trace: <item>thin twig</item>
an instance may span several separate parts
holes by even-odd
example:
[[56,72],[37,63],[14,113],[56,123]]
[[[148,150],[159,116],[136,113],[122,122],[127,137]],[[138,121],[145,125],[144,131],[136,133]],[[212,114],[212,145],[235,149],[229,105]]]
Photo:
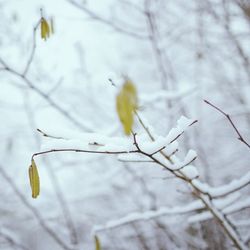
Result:
[[45,93],[38,87],[34,84],[22,73],[20,73],[10,67],[0,58],[0,63],[5,67],[5,71],[15,76],[16,76],[26,83],[27,86],[37,94],[49,103],[51,106],[52,107],[69,120],[70,122],[83,131],[87,132],[91,132],[93,130],[84,124],[83,124],[74,117],[66,110],[63,108],[54,100],[49,95]]
[[165,66],[163,55],[162,51],[159,45],[159,41],[158,32],[155,22],[155,18],[153,14],[150,9],[150,2],[149,0],[145,0],[144,5],[145,11],[144,11],[147,22],[148,30],[150,36],[149,36],[152,48],[155,56],[158,69],[159,73],[160,73],[161,83],[163,89],[169,90],[170,88],[168,81],[168,73]]
[[181,170],[192,163],[192,162],[196,160],[197,156],[196,156],[192,158],[189,162],[184,164],[184,165],[181,166],[174,170],[178,171]]
[[89,150],[75,149],[69,148],[67,149],[53,149],[39,152],[35,153],[32,155],[32,159],[37,156],[39,155],[43,155],[51,153],[62,152],[67,152],[84,153],[103,154],[124,154],[135,153],[139,153],[139,151],[138,150],[122,151],[99,151]]
[[166,146],[164,146],[154,152],[150,154],[152,156],[160,152],[166,148]]
[[250,148],[250,145],[243,137],[234,123],[231,118],[229,114],[226,113],[221,109],[215,105],[210,102],[206,100],[203,101],[218,111],[227,118],[229,122],[237,134],[238,136],[238,140],[239,140],[243,143],[249,148]]
[[26,65],[24,70],[23,73],[24,77],[27,74],[33,60],[35,54],[36,48],[36,32],[41,22],[41,18],[35,26],[33,30],[33,43],[31,53]]
[[41,130],[42,129],[37,128],[37,131],[43,135],[45,137],[51,138],[54,139],[65,139],[67,138],[53,136],[46,133]]

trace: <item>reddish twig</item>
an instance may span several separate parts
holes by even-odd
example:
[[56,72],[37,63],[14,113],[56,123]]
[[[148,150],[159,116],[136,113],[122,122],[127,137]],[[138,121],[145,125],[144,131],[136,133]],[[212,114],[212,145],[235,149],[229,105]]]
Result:
[[229,114],[225,113],[223,110],[206,100],[203,101],[218,111],[226,117],[233,128],[237,134],[238,136],[238,140],[239,140],[243,143],[250,149],[250,145],[243,137],[234,123],[231,118]]

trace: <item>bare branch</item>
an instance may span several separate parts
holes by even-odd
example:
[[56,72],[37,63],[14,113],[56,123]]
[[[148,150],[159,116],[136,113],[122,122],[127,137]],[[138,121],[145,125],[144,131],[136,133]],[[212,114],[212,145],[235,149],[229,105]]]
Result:
[[35,153],[32,156],[32,160],[35,157],[39,155],[43,155],[51,153],[62,152],[67,152],[84,153],[102,154],[123,154],[136,153],[140,152],[138,150],[124,151],[100,151],[90,150],[74,149],[71,148],[67,149],[53,149],[39,152]]
[[33,30],[33,43],[31,53],[26,65],[22,75],[26,76],[25,75],[27,74],[29,69],[34,57],[36,48],[36,32],[38,28],[41,21],[40,19],[37,24],[35,26]]
[[91,129],[84,124],[79,121],[74,117],[66,110],[63,108],[47,94],[43,92],[40,88],[36,86],[24,75],[11,68],[0,58],[0,63],[2,63],[5,68],[5,71],[15,76],[16,76],[25,82],[28,87],[45,100],[56,110],[66,118],[73,124],[77,127],[83,131],[90,132],[93,130]]
[[158,70],[159,71],[161,80],[162,88],[165,89],[169,90],[170,89],[168,81],[168,73],[166,69],[162,51],[160,47],[159,46],[158,31],[156,27],[155,18],[153,14],[150,10],[150,5],[148,0],[145,0],[144,7],[145,5],[145,14],[148,26],[148,29],[150,36],[149,36],[152,48],[155,55],[156,60],[157,64]]
[[229,114],[226,113],[221,109],[210,102],[206,100],[203,101],[218,111],[227,118],[229,122],[237,134],[238,136],[238,140],[239,140],[243,143],[250,149],[250,145],[243,137],[239,131],[236,126],[233,122]]

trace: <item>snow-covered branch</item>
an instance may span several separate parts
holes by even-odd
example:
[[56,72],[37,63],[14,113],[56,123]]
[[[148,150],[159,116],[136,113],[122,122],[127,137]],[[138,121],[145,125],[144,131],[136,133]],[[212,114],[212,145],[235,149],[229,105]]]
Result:
[[228,184],[217,187],[212,187],[205,183],[200,182],[202,181],[197,180],[193,180],[192,182],[195,186],[199,188],[199,190],[210,195],[211,197],[216,198],[222,196],[224,196],[237,191],[245,187],[250,184],[250,171],[241,177],[241,178],[233,180],[229,183]]
[[141,213],[131,213],[121,218],[116,220],[112,220],[108,222],[104,225],[97,225],[93,227],[93,231],[95,232],[107,230],[126,225],[134,222],[144,220],[142,221],[149,220],[162,216],[171,215],[183,214],[195,211],[195,210],[202,209],[204,208],[203,204],[198,200],[197,200],[185,206],[171,207],[162,207],[156,210],[152,210]]
[[[35,153],[31,158],[44,154],[55,152],[69,152],[92,153],[117,154],[124,154],[130,157],[132,153],[143,157],[142,160],[149,160],[159,165],[170,172],[177,178],[181,179],[190,186],[194,195],[198,198],[197,202],[192,203],[188,206],[180,208],[162,208],[156,211],[150,211],[143,213],[134,213],[115,221],[110,222],[106,225],[95,228],[95,231],[113,228],[125,224],[140,220],[150,219],[167,214],[191,212],[198,209],[202,209],[204,211],[189,218],[189,222],[192,222],[215,218],[224,229],[237,248],[242,249],[247,249],[234,227],[226,215],[248,206],[249,202],[234,203],[240,196],[237,191],[249,184],[250,174],[243,176],[240,180],[234,181],[227,185],[216,188],[213,188],[197,179],[199,175],[197,170],[191,163],[196,159],[197,155],[194,150],[189,150],[184,160],[180,160],[175,154],[178,150],[178,138],[192,125],[198,120],[192,120],[182,117],[178,120],[176,127],[172,129],[166,136],[159,136],[151,133],[150,128],[143,123],[143,120],[137,111],[138,122],[142,125],[146,133],[137,134],[133,132],[133,139],[120,137],[110,137],[101,135],[94,133],[79,133],[64,131],[39,130],[47,140],[43,147],[43,151]],[[224,198],[225,194],[230,196]]]

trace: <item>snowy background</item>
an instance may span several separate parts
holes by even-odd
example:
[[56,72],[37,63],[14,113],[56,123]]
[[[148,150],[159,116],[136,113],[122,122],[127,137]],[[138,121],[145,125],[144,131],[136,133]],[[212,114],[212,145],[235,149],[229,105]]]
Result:
[[[199,121],[193,125],[178,139],[179,145],[178,157],[183,160],[189,149],[196,150],[197,158],[193,163],[199,173],[199,181],[214,187],[225,185],[236,179],[235,187],[243,187],[213,206],[226,213],[239,237],[246,247],[250,245],[250,200],[249,147],[237,139],[236,132],[225,117],[202,100],[208,100],[229,114],[246,142],[250,141],[250,2],[246,0],[167,1],[163,0],[111,0],[93,1],[63,0],[58,1],[18,0],[0,2],[0,114],[1,118],[0,127],[0,249],[28,249],[32,250],[53,249],[95,249],[94,234],[98,235],[103,249],[132,249],[136,250],[167,249],[234,249],[233,243],[220,225],[208,214],[198,216],[204,209],[192,192],[191,187],[153,162],[135,162],[128,158],[110,154],[97,154],[62,152],[44,155],[36,158],[41,184],[41,195],[32,200],[28,176],[31,155],[44,149],[62,148],[70,145],[81,149],[94,140],[110,143],[108,138],[118,137],[117,142],[108,149],[115,150],[133,144],[133,138],[125,136],[117,115],[115,102],[117,93],[124,81],[124,76],[128,76],[137,87],[141,115],[159,138],[167,138],[168,132],[176,126],[180,116]],[[34,45],[33,30],[41,18],[40,7],[46,18],[54,17],[55,32],[45,43],[40,36],[40,29],[37,30]],[[37,132],[37,128],[57,136],[73,140],[64,145],[60,141],[47,139]],[[133,130],[143,134],[143,129],[137,120]],[[23,74],[30,58],[29,70]],[[214,195],[224,191],[215,188]],[[207,192],[213,189],[202,186]],[[224,189],[229,190],[234,187],[230,185]],[[109,78],[115,83],[116,87],[112,85]]]

